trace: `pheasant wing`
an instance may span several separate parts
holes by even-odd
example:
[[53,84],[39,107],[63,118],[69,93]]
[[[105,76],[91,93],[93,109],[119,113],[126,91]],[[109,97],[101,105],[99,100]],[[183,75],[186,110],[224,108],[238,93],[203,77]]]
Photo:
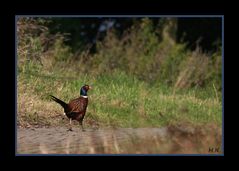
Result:
[[85,106],[84,99],[80,98],[76,98],[78,99],[74,99],[69,102],[69,106],[71,110],[70,111],[70,112],[74,112],[79,113],[84,111],[85,110]]

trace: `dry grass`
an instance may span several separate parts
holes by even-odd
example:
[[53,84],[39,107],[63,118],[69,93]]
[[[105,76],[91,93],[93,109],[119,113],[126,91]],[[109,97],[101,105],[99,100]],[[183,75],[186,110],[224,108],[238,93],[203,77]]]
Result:
[[[133,27],[129,30],[125,32],[120,39],[113,30],[108,32],[104,40],[97,43],[97,52],[89,55],[88,50],[83,50],[82,53],[72,54],[71,48],[64,44],[64,35],[51,35],[46,27],[40,27],[46,20],[38,21],[33,18],[29,20],[23,17],[18,20],[18,76],[18,97],[17,101],[18,111],[18,126],[35,125],[56,126],[66,122],[61,120],[62,108],[49,99],[48,95],[52,94],[66,102],[78,96],[80,87],[85,83],[93,84],[94,90],[89,94],[90,100],[85,121],[90,124],[95,123],[101,126],[126,127],[154,127],[163,126],[181,121],[190,121],[194,124],[207,123],[215,123],[219,125],[222,123],[221,99],[218,90],[220,86],[220,52],[215,54],[214,57],[209,59],[210,55],[202,53],[199,48],[193,52],[186,49],[185,45],[171,42],[170,35],[166,33],[169,28],[164,28],[165,31],[162,36],[162,40],[158,39],[150,19],[143,19],[137,27]],[[204,97],[202,98],[189,93],[193,86],[200,87],[203,82],[208,79],[217,78],[219,82],[210,87],[206,93],[201,95],[202,89],[197,89],[194,91]],[[185,93],[177,93],[178,88],[186,88]],[[45,45],[51,40],[51,44],[46,51],[44,49]]]
[[[217,123],[219,126],[222,122],[221,114],[221,102],[216,98],[199,98],[193,93],[185,92],[187,93],[172,93],[170,89],[164,90],[161,88],[153,87],[138,81],[131,81],[129,77],[123,74],[114,73],[111,75],[106,75],[103,77],[97,78],[90,76],[82,79],[85,80],[90,80],[92,78],[96,83],[93,90],[90,92],[89,97],[90,102],[87,110],[87,114],[85,120],[86,125],[90,126],[94,125],[118,127],[153,127],[162,126],[183,121],[189,121],[194,124],[207,123]],[[51,94],[67,102],[71,99],[77,97],[79,92],[78,88],[85,82],[81,80],[65,81],[60,81],[59,75],[54,75],[54,79],[36,76],[23,73],[18,74],[18,98],[17,102],[18,110],[18,125],[24,127],[28,125],[53,126],[63,125],[68,123],[68,119],[62,120],[63,110],[59,105],[50,100],[48,95]]]

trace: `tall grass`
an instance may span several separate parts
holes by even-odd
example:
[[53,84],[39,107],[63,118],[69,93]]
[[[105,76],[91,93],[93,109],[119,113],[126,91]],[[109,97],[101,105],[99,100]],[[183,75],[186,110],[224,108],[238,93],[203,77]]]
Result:
[[116,31],[109,31],[104,41],[97,43],[97,52],[94,54],[90,54],[85,51],[79,54],[72,54],[70,47],[64,45],[64,35],[53,36],[49,34],[46,27],[41,27],[43,21],[19,19],[18,24],[19,29],[18,36],[18,97],[17,101],[18,105],[18,124],[22,126],[33,125],[49,125],[54,126],[66,123],[61,118],[62,108],[49,99],[49,95],[51,94],[67,102],[71,99],[79,96],[79,90],[82,85],[87,83],[93,86],[93,90],[89,92],[89,104],[87,114],[85,120],[86,126],[135,127],[157,127],[182,122],[196,124],[215,123],[219,125],[222,123],[222,118],[221,95],[220,91],[221,85],[221,61],[220,52],[213,54],[206,54],[197,49],[192,52],[186,49],[185,45],[174,42],[167,34],[163,34],[162,40],[156,38],[156,34],[149,19],[143,19],[139,24],[126,31],[122,37],[118,37]]
[[[99,42],[97,48],[97,53],[91,57],[86,66],[91,68],[91,73],[106,73],[115,70],[122,70],[131,75],[135,75],[139,79],[153,84],[160,83],[169,85],[179,89],[198,87],[204,88],[208,86],[210,87],[216,84],[219,92],[221,89],[221,50],[215,53],[203,53],[199,47],[193,51],[186,49],[186,44],[179,44],[174,41],[166,31],[163,31],[162,40],[158,39],[156,35],[156,31],[152,29],[152,24],[150,20],[144,19],[140,24],[133,27],[125,33],[122,37],[118,37],[115,30],[110,30],[103,42]],[[163,30],[168,30],[167,24]]]

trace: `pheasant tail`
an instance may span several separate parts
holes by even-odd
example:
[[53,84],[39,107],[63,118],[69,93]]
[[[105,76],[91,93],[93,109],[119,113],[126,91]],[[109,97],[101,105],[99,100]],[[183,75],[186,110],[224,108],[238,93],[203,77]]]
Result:
[[65,109],[66,109],[67,105],[65,102],[51,95],[50,95],[52,100],[53,100],[59,104]]

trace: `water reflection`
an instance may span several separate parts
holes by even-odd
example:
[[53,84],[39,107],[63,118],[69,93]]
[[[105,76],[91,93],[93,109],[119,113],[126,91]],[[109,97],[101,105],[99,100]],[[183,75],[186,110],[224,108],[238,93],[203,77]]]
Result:
[[97,130],[87,129],[86,132],[81,132],[80,129],[75,128],[74,132],[67,132],[65,128],[38,128],[34,130],[32,129],[18,129],[17,138],[17,152],[20,154],[130,154],[154,154],[177,153],[208,153],[209,144],[217,147],[221,147],[221,134],[219,128],[209,129],[209,131],[205,131],[197,128],[193,129],[185,129],[174,127],[168,127],[166,128],[137,128],[101,129]]

